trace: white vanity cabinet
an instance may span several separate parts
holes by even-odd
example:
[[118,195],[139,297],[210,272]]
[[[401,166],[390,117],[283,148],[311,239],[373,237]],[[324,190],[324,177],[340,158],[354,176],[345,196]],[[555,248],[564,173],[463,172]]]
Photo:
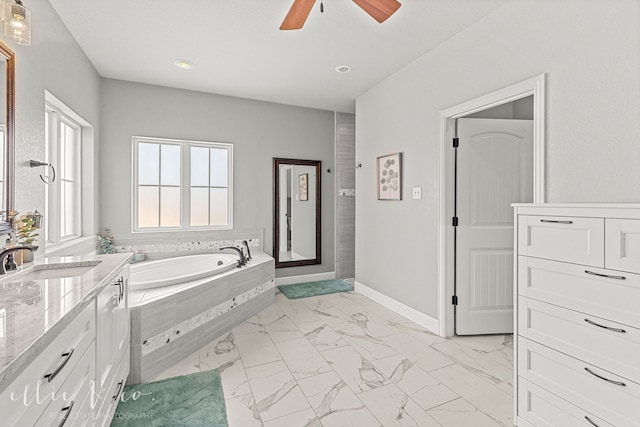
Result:
[[515,398],[516,424],[521,427],[555,426],[640,427],[640,204],[612,204],[544,205],[516,204],[515,211],[517,252],[515,256],[517,289],[515,319]]
[[[51,293],[64,284],[68,292],[61,298],[43,298],[36,300],[38,310],[31,311],[33,321],[28,324],[15,324],[6,330],[15,343],[24,343],[21,351],[0,373],[0,426],[5,427],[80,427],[109,426],[129,372],[129,324],[128,292],[129,276],[128,254],[121,254],[88,261],[93,269],[87,274],[62,283],[39,278],[26,272],[12,283],[21,285],[28,284],[32,290],[41,285],[40,294]],[[45,321],[51,319],[51,312],[57,313],[58,318],[47,325]],[[66,277],[63,272],[50,277]]]

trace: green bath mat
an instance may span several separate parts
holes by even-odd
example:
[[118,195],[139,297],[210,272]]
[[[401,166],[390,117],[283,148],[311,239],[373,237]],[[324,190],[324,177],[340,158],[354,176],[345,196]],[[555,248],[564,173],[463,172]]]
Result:
[[130,386],[125,387],[110,427],[228,427],[226,409],[220,376],[218,370],[211,370],[149,383]]
[[353,289],[352,284],[340,279],[333,279],[327,280],[276,286],[289,299],[305,298],[314,296],[341,292],[352,291]]

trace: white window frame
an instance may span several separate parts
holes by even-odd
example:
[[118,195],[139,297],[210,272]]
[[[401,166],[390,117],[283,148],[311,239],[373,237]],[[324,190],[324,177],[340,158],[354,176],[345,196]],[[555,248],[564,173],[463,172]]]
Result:
[[[173,139],[139,136],[132,136],[132,169],[131,228],[133,233],[201,231],[210,230],[228,230],[233,229],[233,144],[228,143]],[[137,223],[138,215],[138,146],[141,143],[180,145],[180,174],[181,178],[180,187],[180,225],[175,227],[139,227]],[[228,224],[220,226],[190,226],[191,214],[191,201],[190,197],[191,189],[191,156],[190,147],[218,148],[227,150],[228,155],[227,162],[228,201],[227,210]]]
[[[56,105],[45,102],[45,113],[49,118],[49,127],[46,131],[49,137],[46,156],[46,162],[57,167],[55,180],[48,185],[46,218],[47,224],[47,240],[46,244],[53,245],[71,241],[82,237],[82,158],[82,123],[74,117],[64,112]],[[60,225],[62,212],[61,203],[61,190],[63,171],[58,167],[62,164],[60,152],[61,122],[74,129],[76,138],[75,144],[73,181],[76,186],[73,215],[74,219],[74,229],[72,233],[61,237]],[[54,177],[48,168],[42,172],[46,179],[50,180]]]

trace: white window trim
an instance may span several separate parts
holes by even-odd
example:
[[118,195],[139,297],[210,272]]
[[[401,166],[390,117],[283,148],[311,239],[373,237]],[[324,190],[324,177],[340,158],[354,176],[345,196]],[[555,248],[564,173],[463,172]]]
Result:
[[[57,221],[50,221],[49,237],[53,236],[55,240],[50,242],[53,245],[60,244],[77,239],[82,237],[82,164],[81,160],[82,156],[82,126],[72,117],[54,106],[47,103],[46,110],[48,114],[56,115],[57,119],[55,123],[50,123],[51,128],[56,127],[56,132],[51,132],[50,135],[54,135],[54,140],[51,145],[56,147],[49,152],[50,157],[47,161],[58,166],[62,164],[60,149],[61,129],[60,123],[63,123],[69,127],[73,128],[75,132],[74,174],[73,181],[76,186],[74,205],[75,209],[73,213],[75,228],[71,235],[61,236],[60,227],[61,200],[60,193],[62,182],[62,171],[60,166],[56,172],[56,181],[51,184],[53,189],[53,197],[50,198],[49,203],[53,206],[56,213]],[[56,225],[51,226],[52,222]]]
[[[178,232],[224,230],[233,230],[233,144],[228,143],[192,140],[173,139],[141,136],[132,136],[132,159],[131,224],[132,233],[167,232],[167,233]],[[180,217],[180,227],[137,227],[138,207],[138,143],[179,144],[181,148],[181,174],[180,197],[181,202]],[[225,148],[228,153],[228,203],[227,210],[228,224],[223,226],[190,226],[190,161],[191,157],[188,148],[194,146],[213,148]]]
[[[60,116],[65,117],[75,123],[78,127],[80,144],[78,145],[79,153],[77,157],[77,179],[80,187],[76,197],[80,197],[81,204],[76,202],[79,227],[76,231],[77,235],[68,237],[57,242],[44,241],[44,233],[40,233],[44,243],[46,252],[56,250],[63,245],[73,242],[86,236],[91,236],[95,235],[96,191],[96,178],[94,174],[95,170],[94,130],[91,124],[65,104],[49,91],[45,90],[45,111],[50,110],[56,111]],[[45,217],[46,226],[48,227],[49,219]],[[51,208],[47,207],[47,213]]]

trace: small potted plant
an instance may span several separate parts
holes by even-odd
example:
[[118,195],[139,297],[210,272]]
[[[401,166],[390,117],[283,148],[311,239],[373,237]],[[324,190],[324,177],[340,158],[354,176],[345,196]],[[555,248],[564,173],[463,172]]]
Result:
[[98,239],[100,247],[100,253],[105,254],[112,254],[116,252],[115,248],[113,247],[114,239],[113,235],[110,229],[106,229],[103,233],[98,234]]
[[15,223],[17,227],[16,232],[16,239],[18,243],[24,246],[30,246],[33,251],[27,251],[29,250],[22,251],[22,262],[32,262],[34,257],[33,252],[39,248],[33,245],[33,243],[39,235],[38,230],[40,227],[42,216],[36,210],[35,214],[30,212],[18,218]]

